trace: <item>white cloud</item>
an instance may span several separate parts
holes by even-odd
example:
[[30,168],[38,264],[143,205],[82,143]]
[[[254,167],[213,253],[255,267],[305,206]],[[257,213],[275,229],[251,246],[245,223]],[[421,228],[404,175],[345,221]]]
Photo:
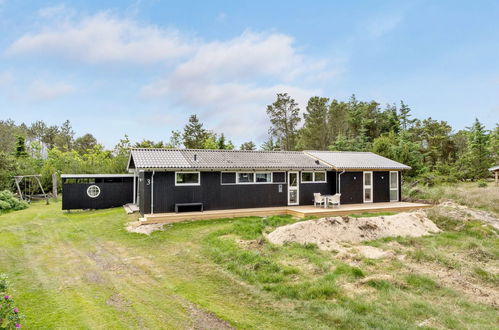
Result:
[[72,93],[77,89],[73,85],[66,83],[62,82],[58,82],[50,83],[38,80],[32,83],[30,89],[30,95],[32,99],[37,100],[52,100]]
[[[38,15],[47,21],[44,29],[23,36],[8,47],[7,54],[43,54],[67,57],[90,63],[165,63],[163,77],[144,86],[139,94],[146,99],[164,99],[181,109],[207,117],[208,125],[234,136],[243,136],[247,139],[254,138],[261,140],[266,135],[268,122],[265,112],[266,106],[274,101],[277,93],[288,92],[304,110],[308,97],[321,93],[321,88],[311,87],[321,85],[336,76],[344,64],[335,59],[317,58],[305,56],[292,37],[287,34],[246,31],[231,39],[210,41],[194,40],[175,30],[140,24],[132,19],[121,19],[108,13],[100,13],[79,19],[74,11],[62,6],[41,10]],[[73,91],[69,85],[47,85],[39,82],[32,88],[37,99],[50,99]]]
[[143,87],[141,94],[147,98],[164,97],[182,106],[197,109],[217,123],[215,127],[233,136],[257,137],[260,141],[267,133],[268,123],[265,111],[267,105],[274,101],[277,93],[288,92],[304,110],[309,97],[320,93],[320,89],[305,87],[303,81],[311,82],[315,79],[321,79],[324,74],[331,71],[326,60],[322,59],[318,60],[307,58],[300,54],[294,46],[292,38],[284,34],[246,32],[230,40],[206,43],[199,46],[194,54],[178,65],[162,79]]
[[60,17],[62,13],[69,12],[65,18],[53,21],[42,31],[24,35],[9,46],[6,52],[8,55],[29,54],[42,54],[62,56],[94,63],[103,62],[117,62],[150,63],[178,57],[187,54],[193,47],[177,30],[163,29],[153,26],[146,26],[140,25],[133,20],[116,18],[107,13],[101,13],[78,20],[72,18],[73,14],[64,7],[52,7],[40,11],[40,15],[44,17]]

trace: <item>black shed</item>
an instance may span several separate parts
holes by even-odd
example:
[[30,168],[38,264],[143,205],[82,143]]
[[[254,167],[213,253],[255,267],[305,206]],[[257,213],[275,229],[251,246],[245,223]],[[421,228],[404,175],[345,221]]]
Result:
[[62,184],[62,210],[83,209],[101,209],[121,206],[134,201],[134,197],[135,187],[133,174],[61,174]]

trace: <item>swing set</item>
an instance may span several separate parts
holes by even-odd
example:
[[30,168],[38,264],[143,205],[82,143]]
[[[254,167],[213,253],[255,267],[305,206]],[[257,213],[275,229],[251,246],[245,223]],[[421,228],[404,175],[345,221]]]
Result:
[[17,194],[19,199],[25,201],[29,203],[33,200],[40,199],[45,199],[47,204],[49,204],[48,194],[44,190],[42,186],[40,181],[41,175],[25,175],[21,176],[15,176],[13,177],[17,190]]

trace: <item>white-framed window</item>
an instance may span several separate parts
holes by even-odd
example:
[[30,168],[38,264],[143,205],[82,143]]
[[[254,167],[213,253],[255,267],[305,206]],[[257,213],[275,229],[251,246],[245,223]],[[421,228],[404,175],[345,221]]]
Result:
[[255,182],[258,183],[271,183],[272,181],[272,173],[270,172],[257,172],[255,175]]
[[256,183],[257,184],[272,183],[272,172],[237,172],[236,175],[236,184],[252,184]]
[[175,172],[175,186],[199,186],[200,184],[200,172]]
[[393,202],[399,201],[399,182],[398,178],[399,172],[397,171],[390,171],[389,176],[390,196],[390,201]]
[[87,195],[91,198],[96,198],[100,195],[101,191],[101,190],[98,186],[94,185],[92,185],[87,188]]
[[302,172],[301,173],[301,182],[304,183],[326,183],[327,181],[326,176],[326,172],[324,171],[315,172],[309,171],[304,171]]
[[254,183],[254,174],[256,173],[250,172],[238,172],[236,178],[236,183]]

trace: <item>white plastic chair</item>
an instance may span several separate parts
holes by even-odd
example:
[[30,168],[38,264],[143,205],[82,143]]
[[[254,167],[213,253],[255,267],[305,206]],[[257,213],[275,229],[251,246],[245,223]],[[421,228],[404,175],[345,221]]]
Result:
[[321,194],[319,193],[315,193],[313,194],[314,196],[314,207],[317,207],[317,204],[321,205],[325,203],[325,197],[321,196]]
[[328,204],[331,204],[334,208],[334,205],[337,205],[339,209],[340,205],[340,199],[341,195],[342,194],[338,193],[329,198],[328,199]]

